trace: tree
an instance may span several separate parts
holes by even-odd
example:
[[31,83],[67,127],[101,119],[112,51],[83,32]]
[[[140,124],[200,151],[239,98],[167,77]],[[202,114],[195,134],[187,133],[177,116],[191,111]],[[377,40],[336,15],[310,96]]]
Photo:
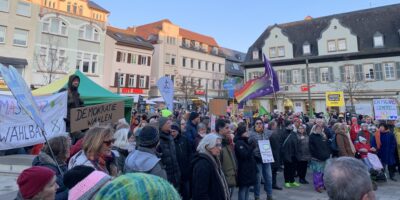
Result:
[[47,46],[43,46],[38,48],[34,56],[35,61],[37,66],[37,71],[43,75],[43,85],[51,84],[56,78],[56,74],[66,74],[68,69],[68,64],[67,62],[68,58],[66,55],[66,50],[60,48],[60,40],[57,36],[47,35]]
[[189,98],[194,98],[195,96],[195,91],[203,88],[199,82],[199,79],[191,77],[191,75],[187,77],[179,75],[175,81],[176,81],[176,85],[175,90],[178,94],[177,96],[183,97],[185,101],[184,101],[186,106]]

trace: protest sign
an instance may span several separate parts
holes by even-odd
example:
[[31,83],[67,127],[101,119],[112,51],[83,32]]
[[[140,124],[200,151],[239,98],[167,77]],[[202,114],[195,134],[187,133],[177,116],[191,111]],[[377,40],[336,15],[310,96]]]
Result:
[[259,140],[258,143],[259,148],[261,155],[263,163],[272,163],[274,162],[274,158],[273,156],[271,147],[270,142],[269,140]]
[[215,115],[211,115],[211,119],[210,126],[211,132],[215,132],[215,131],[216,116]]
[[163,76],[165,77],[161,77],[157,82],[157,86],[163,98],[164,98],[165,104],[169,110],[173,112],[173,104],[174,88],[174,84],[170,78]]
[[357,114],[364,115],[373,116],[373,112],[372,105],[370,104],[355,104],[355,110]]
[[[19,105],[16,99],[10,95],[0,95],[0,150],[3,150],[29,146],[45,142],[41,129]],[[39,113],[41,115],[44,122],[44,127],[47,139],[62,135],[66,135],[65,130],[65,123],[64,118],[66,118],[67,112],[67,91],[49,96],[42,96],[34,97],[35,103],[37,104]]]
[[124,118],[124,102],[111,102],[113,103],[100,104],[92,106],[83,107],[71,109],[71,114],[70,118],[71,126],[71,132],[74,132],[89,128],[90,127],[97,123],[113,123],[118,121],[119,119]]
[[335,92],[326,92],[326,106],[329,107],[340,107],[345,105],[344,98],[344,93],[341,91],[337,91]]
[[226,115],[227,107],[227,101],[223,99],[211,99],[209,105],[209,109],[210,113],[211,113],[217,116],[222,116]]
[[374,99],[373,102],[374,106],[375,116],[376,120],[397,120],[398,114],[397,107],[397,103],[395,99]]
[[253,112],[254,108],[253,107],[255,106],[245,106],[243,110],[243,113],[244,117],[248,118],[252,118],[253,116]]

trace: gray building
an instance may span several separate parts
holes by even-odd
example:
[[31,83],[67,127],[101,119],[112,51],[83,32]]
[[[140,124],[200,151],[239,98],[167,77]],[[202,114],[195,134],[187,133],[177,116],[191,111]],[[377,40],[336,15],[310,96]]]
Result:
[[[325,93],[329,91],[344,91],[346,106],[353,104],[371,107],[373,98],[396,98],[400,89],[400,4],[387,6],[316,18],[308,17],[301,21],[271,25],[266,29],[248,50],[244,64],[246,81],[260,76],[264,73],[262,54],[266,54],[278,76],[281,90],[277,93],[277,102],[272,95],[260,98],[250,103],[260,104],[267,108],[272,110],[276,105],[279,110],[291,110],[304,113],[311,106],[315,112],[324,112],[332,110],[344,111],[346,107],[326,107]],[[311,102],[308,101],[307,88],[311,90]],[[307,71],[309,75],[310,89],[307,85]],[[308,70],[305,66],[308,62]]]

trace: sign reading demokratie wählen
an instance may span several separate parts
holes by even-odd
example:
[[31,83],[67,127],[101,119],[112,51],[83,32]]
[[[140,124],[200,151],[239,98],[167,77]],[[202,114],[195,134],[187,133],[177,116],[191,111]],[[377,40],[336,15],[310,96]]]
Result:
[[[42,130],[20,106],[14,96],[10,95],[0,95],[0,150],[4,150],[29,146],[46,142],[42,134]],[[49,96],[42,96],[34,97],[40,115],[43,120],[44,124],[45,133],[48,139],[62,135],[66,135],[65,130],[65,123],[64,119],[67,114],[67,91]]]
[[397,104],[396,99],[374,99],[373,101],[375,114],[375,118],[378,120],[397,120],[398,115],[397,108]]
[[74,132],[86,129],[92,126],[97,123],[113,123],[118,121],[119,119],[124,118],[124,102],[113,102],[111,103],[101,104],[97,105],[77,108],[71,110],[70,120],[71,126],[71,132]]

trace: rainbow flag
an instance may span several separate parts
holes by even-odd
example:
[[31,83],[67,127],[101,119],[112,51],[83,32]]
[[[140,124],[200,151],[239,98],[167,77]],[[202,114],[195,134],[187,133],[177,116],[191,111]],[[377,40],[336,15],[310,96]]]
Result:
[[264,75],[258,78],[250,80],[239,90],[235,92],[235,97],[239,103],[240,102],[241,102],[253,99],[271,94],[276,92],[279,91],[279,83],[278,78],[275,72],[267,59],[265,55],[263,55],[264,57],[264,64],[265,70]]

